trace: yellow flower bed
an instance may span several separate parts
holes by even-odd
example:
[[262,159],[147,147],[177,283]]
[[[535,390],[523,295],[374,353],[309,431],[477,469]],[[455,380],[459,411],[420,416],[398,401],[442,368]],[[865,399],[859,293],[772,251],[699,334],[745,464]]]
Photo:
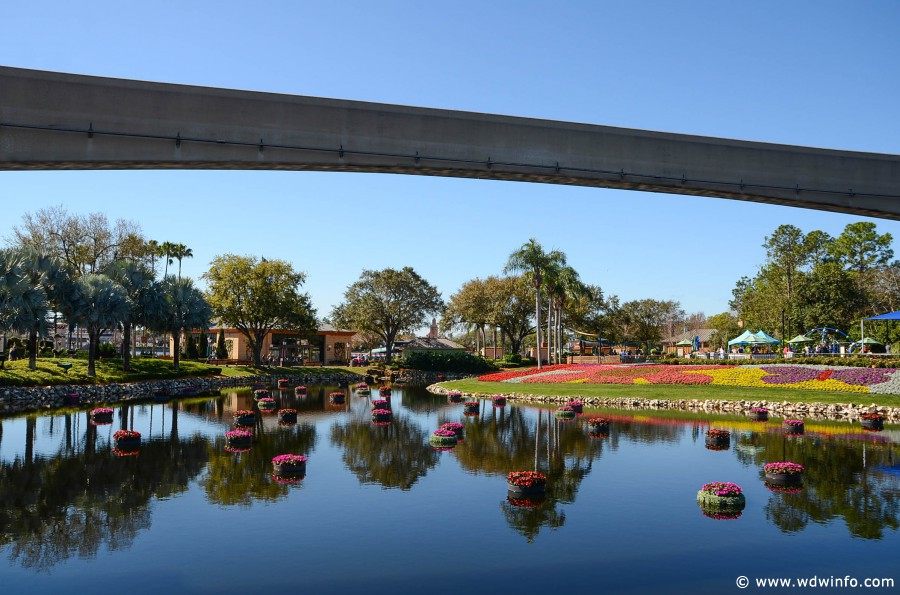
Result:
[[761,368],[749,368],[739,367],[714,370],[691,371],[686,369],[685,374],[692,374],[705,375],[713,378],[713,385],[748,387],[775,388],[802,389],[858,393],[871,393],[869,386],[849,384],[832,379],[823,380],[810,380],[787,384],[770,384],[763,382],[763,378],[770,375]]
[[651,384],[649,380],[642,378],[637,377],[633,379],[633,384],[637,385],[639,384],[643,384],[647,385]]

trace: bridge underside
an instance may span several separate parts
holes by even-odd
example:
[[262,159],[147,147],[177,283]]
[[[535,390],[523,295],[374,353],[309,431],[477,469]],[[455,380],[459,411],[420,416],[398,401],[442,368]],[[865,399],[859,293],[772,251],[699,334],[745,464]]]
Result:
[[900,220],[900,156],[809,148],[464,112],[101,78],[0,67],[0,170],[213,169],[339,171],[443,176],[587,186],[727,198]]

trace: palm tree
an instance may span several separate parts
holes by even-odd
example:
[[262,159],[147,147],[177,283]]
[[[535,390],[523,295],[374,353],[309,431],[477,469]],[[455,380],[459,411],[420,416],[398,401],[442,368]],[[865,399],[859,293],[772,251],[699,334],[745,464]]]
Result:
[[179,370],[181,333],[183,329],[205,328],[209,326],[212,313],[210,306],[201,291],[195,288],[190,278],[178,279],[163,279],[162,286],[162,294],[164,307],[157,318],[147,323],[157,330],[172,333],[174,345],[173,358],[175,370]]
[[185,258],[192,258],[193,254],[192,250],[183,244],[175,244],[175,250],[172,255],[172,256],[178,260],[178,277],[180,280],[181,274],[181,270],[182,260]]
[[113,329],[128,318],[130,310],[125,289],[106,275],[96,274],[88,274],[81,278],[78,283],[82,299],[82,306],[72,315],[76,321],[86,327],[89,339],[88,362],[88,376],[96,376],[95,363],[97,357],[100,335],[107,330]]
[[119,260],[112,263],[106,267],[105,273],[122,286],[125,291],[129,307],[129,315],[123,321],[123,347],[122,351],[124,371],[130,372],[131,344],[133,325],[145,325],[147,321],[158,318],[162,303],[162,297],[157,283],[155,283],[153,271],[144,265]]
[[557,323],[557,334],[556,345],[559,350],[562,345],[562,338],[563,326],[562,324],[563,314],[566,302],[570,300],[576,300],[582,297],[589,299],[593,299],[589,288],[582,282],[578,273],[570,266],[564,266],[557,271],[554,301],[556,308],[555,318]]
[[566,258],[561,252],[555,251],[548,255],[534,237],[532,238],[511,254],[504,269],[505,274],[514,271],[525,271],[536,290],[535,303],[536,327],[537,359],[538,369],[541,369],[541,321],[540,317],[541,297],[541,290],[544,274],[555,262],[561,259],[564,264]]
[[156,260],[160,255],[160,247],[159,243],[155,240],[150,240],[146,242],[145,250],[146,248],[146,255],[149,257],[151,270],[155,277],[155,264]]
[[177,244],[166,241],[159,245],[159,257],[165,258],[166,264],[163,279],[167,277],[168,266],[173,262],[172,258],[177,250]]

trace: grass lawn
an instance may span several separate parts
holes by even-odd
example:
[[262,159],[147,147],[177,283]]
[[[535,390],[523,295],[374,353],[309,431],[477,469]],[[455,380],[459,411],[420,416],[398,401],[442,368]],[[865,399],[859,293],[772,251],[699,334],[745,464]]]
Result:
[[830,391],[703,385],[604,385],[598,384],[526,383],[481,382],[472,378],[439,383],[444,387],[465,392],[487,394],[522,394],[548,396],[613,398],[632,398],[678,400],[734,400],[821,403],[849,403],[865,405],[875,404],[900,408],[900,395],[866,394]]
[[[87,373],[87,360],[66,358],[44,359],[38,358],[37,369],[33,371],[29,369],[27,360],[19,360],[5,363],[4,368],[0,370],[0,386],[43,386],[73,384],[90,384],[123,383],[140,381],[198,377],[223,375],[234,377],[260,375],[286,375],[352,372],[359,375],[358,369],[338,367],[293,367],[289,368],[273,367],[254,368],[249,366],[220,367],[193,361],[180,361],[180,370],[175,372],[173,361],[147,358],[135,358],[131,360],[131,373],[123,372],[122,361],[117,359],[96,361],[96,377],[90,377]],[[72,365],[67,373],[56,363]]]

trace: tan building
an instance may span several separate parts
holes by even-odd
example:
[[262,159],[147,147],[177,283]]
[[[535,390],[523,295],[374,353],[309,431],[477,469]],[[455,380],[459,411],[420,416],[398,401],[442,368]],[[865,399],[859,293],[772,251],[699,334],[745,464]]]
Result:
[[[327,324],[320,324],[316,331],[274,330],[267,334],[263,342],[261,356],[264,360],[275,364],[310,365],[349,365],[351,356],[351,339],[356,331],[339,329]],[[229,360],[252,361],[252,356],[247,337],[235,328],[224,328],[225,342]],[[214,327],[209,330],[209,341],[210,349],[214,354],[220,328]]]

